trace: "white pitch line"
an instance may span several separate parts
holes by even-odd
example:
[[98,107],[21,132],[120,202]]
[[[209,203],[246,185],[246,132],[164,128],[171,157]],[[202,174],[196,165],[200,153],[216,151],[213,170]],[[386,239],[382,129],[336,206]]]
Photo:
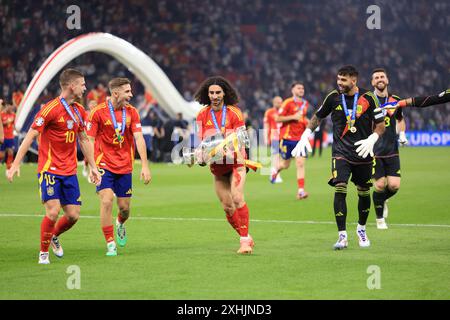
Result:
[[[151,220],[174,221],[202,221],[223,222],[225,219],[203,218],[188,218],[166,217],[150,217],[132,216],[132,220]],[[279,220],[264,220],[250,219],[251,222],[262,223],[269,223],[292,224],[320,224],[333,225],[336,223],[332,221],[301,221]],[[430,224],[392,224],[391,222],[390,226],[409,227],[422,227],[445,228],[450,228],[450,225]],[[0,218],[3,217],[27,217],[42,218],[42,215],[20,214],[0,214]],[[99,216],[95,216],[81,215],[80,218],[93,219],[99,219]],[[346,223],[352,225],[356,225],[356,223]],[[375,223],[367,223],[370,225],[375,225]]]

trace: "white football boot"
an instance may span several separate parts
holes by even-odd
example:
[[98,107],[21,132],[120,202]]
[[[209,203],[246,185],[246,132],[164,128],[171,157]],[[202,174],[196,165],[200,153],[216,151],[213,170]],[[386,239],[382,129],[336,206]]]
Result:
[[39,255],[39,259],[38,263],[41,264],[50,264],[49,256],[49,252],[44,252],[40,251]]
[[339,232],[339,237],[337,242],[333,245],[334,250],[340,250],[344,249],[348,247],[348,242],[347,233],[345,232]]
[[365,226],[362,226],[358,224],[356,232],[359,240],[359,246],[362,247],[369,247],[370,245],[370,241],[367,236]]
[[383,230],[388,229],[388,227],[386,223],[384,218],[379,218],[381,219],[376,219],[377,229]]
[[59,241],[58,237],[54,236],[53,236],[51,240],[51,245],[53,252],[58,258],[62,258],[64,253],[61,245],[59,242]]

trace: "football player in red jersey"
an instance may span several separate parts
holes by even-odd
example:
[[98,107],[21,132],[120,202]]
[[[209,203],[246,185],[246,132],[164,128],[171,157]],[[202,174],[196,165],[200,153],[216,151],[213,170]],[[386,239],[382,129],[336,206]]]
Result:
[[135,141],[142,165],[141,177],[147,185],[151,179],[151,174],[148,165],[145,142],[142,131],[139,115],[136,108],[128,103],[133,97],[130,80],[126,78],[114,78],[108,84],[111,96],[101,103],[91,111],[87,127],[88,133],[94,145],[96,164],[102,175],[102,183],[96,187],[100,198],[100,213],[102,230],[107,244],[107,256],[116,256],[117,254],[112,217],[112,211],[114,196],[116,194],[119,211],[116,221],[116,232],[118,244],[122,247],[127,243],[127,237],[124,223],[129,217],[132,192],[132,176],[135,148]]
[[[310,105],[308,101],[304,97],[305,90],[303,84],[295,81],[291,86],[292,97],[285,100],[279,110],[278,115],[275,119],[276,122],[282,123],[280,131],[280,150],[281,160],[276,170],[272,173],[271,182],[275,183],[277,177],[280,171],[284,170],[289,168],[292,156],[291,153],[302,135],[308,123],[307,115],[307,111]],[[301,200],[307,198],[308,194],[305,190],[305,163],[306,157],[298,156],[300,157],[295,157],[297,172],[297,184],[298,188],[297,193],[297,199]]]
[[[4,131],[2,122],[0,120],[0,146],[2,146],[4,142]],[[3,107],[3,99],[0,99],[0,112],[2,111]]]
[[[199,130],[199,136],[200,140],[213,136],[218,135],[224,138],[238,129],[245,126],[243,116],[241,110],[236,106],[239,100],[236,90],[231,86],[227,80],[221,77],[216,76],[207,79],[203,82],[195,95],[195,100],[201,104],[206,106],[198,114],[196,119]],[[252,238],[249,233],[249,210],[244,198],[244,189],[246,178],[246,171],[245,164],[238,161],[233,157],[233,161],[218,161],[210,164],[210,169],[214,177],[215,190],[218,197],[226,214],[227,220],[240,236],[240,247],[237,253],[244,254],[248,254],[252,253],[254,243]],[[201,157],[196,160],[201,163]],[[241,154],[246,152],[241,150]]]
[[[280,132],[281,122],[276,122],[275,119],[278,114],[278,110],[282,107],[283,99],[279,96],[275,96],[272,101],[272,107],[266,110],[264,117],[264,129],[266,134],[264,138],[265,138],[265,144],[271,147],[271,161],[272,165],[271,172],[276,172],[280,160],[279,151],[279,136]],[[278,174],[275,179],[274,183],[281,183],[282,181],[280,174]]]
[[14,111],[14,106],[11,104],[6,104],[6,106],[1,113],[1,121],[3,125],[4,135],[4,141],[0,148],[0,162],[2,162],[4,158],[6,152],[6,169],[9,169],[13,160],[14,152],[14,127],[15,119],[16,115]]
[[[21,162],[35,138],[39,137],[38,174],[41,198],[45,208],[46,212],[41,225],[41,247],[39,257],[39,264],[50,264],[48,251],[50,244],[57,257],[63,257],[63,251],[59,241],[58,236],[72,227],[77,221],[79,217],[81,201],[77,175],[77,136],[83,154],[88,158],[91,169],[91,178],[94,183],[100,183],[101,177],[95,165],[92,146],[85,132],[85,115],[84,108],[74,100],[81,98],[86,88],[83,74],[74,69],[66,69],[61,74],[59,80],[61,88],[60,96],[50,101],[37,113],[35,120],[19,148],[15,159],[7,173],[8,180],[12,182],[15,174],[19,171]],[[58,214],[62,207],[64,214],[58,221]]]

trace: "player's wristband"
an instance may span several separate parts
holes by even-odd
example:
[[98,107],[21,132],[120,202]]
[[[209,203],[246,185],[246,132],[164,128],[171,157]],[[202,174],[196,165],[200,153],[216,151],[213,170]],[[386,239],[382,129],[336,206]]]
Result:
[[406,100],[400,100],[398,103],[398,107],[402,108],[407,106],[407,104]]

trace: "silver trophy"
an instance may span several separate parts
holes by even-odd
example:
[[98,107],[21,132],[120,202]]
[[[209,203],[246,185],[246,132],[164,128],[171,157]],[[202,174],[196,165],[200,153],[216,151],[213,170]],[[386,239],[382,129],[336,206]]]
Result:
[[215,163],[220,164],[228,163],[233,164],[235,161],[235,154],[237,155],[238,161],[244,158],[242,155],[242,149],[250,147],[250,140],[247,132],[245,126],[243,126],[236,129],[236,131],[232,133],[225,138],[219,133],[204,139],[195,149],[187,148],[182,148],[183,158],[183,163],[191,166],[195,164],[203,165]]

